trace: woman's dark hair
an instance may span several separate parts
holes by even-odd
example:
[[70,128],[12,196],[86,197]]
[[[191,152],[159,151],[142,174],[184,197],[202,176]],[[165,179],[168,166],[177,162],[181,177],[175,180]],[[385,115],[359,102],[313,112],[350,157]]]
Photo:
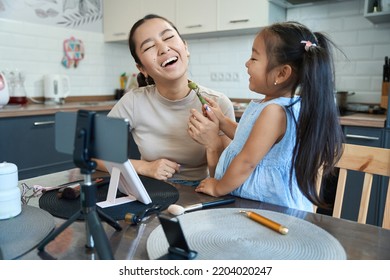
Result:
[[297,124],[297,132],[292,161],[299,187],[302,192],[312,203],[323,207],[327,206],[323,200],[316,192],[316,185],[318,172],[322,167],[324,176],[332,174],[335,164],[339,159],[342,153],[342,144],[344,137],[338,118],[339,114],[334,99],[334,85],[335,81],[333,61],[331,47],[335,46],[327,36],[321,33],[313,33],[305,26],[297,22],[290,21],[271,25],[263,29],[261,33],[264,37],[269,64],[266,69],[270,70],[279,65],[288,64],[293,68],[292,75],[285,87],[291,89],[291,93],[301,95],[301,107]]
[[[128,43],[131,54],[137,64],[142,65],[142,64],[136,52],[136,46],[134,40],[134,34],[138,27],[148,20],[153,19],[161,19],[165,21],[171,25],[173,29],[177,32],[180,37],[184,41],[182,37],[176,27],[172,22],[165,18],[161,16],[154,14],[148,14],[136,22],[132,27],[129,34]],[[145,77],[142,73],[139,73],[137,77],[138,82],[139,86],[143,86],[151,84],[155,84],[153,78],[149,76]]]

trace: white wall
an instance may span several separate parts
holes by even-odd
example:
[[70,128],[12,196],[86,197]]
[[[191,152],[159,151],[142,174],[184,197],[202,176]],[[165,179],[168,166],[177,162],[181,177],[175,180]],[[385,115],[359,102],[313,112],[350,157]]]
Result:
[[[119,85],[118,77],[122,72],[132,73],[136,69],[126,43],[104,43],[102,33],[92,32],[5,19],[0,19],[0,70],[15,69],[23,70],[26,74],[26,89],[30,96],[43,96],[42,79],[44,74],[53,73],[66,74],[70,76],[73,96],[92,95],[111,95]],[[374,25],[363,17],[364,0],[337,2],[292,8],[287,11],[287,19],[300,21],[314,30],[327,32],[337,45],[343,49],[350,60],[339,57],[336,63],[337,89],[355,91],[356,95],[349,99],[355,102],[380,103],[382,68],[385,54],[390,56],[390,24]],[[223,92],[234,98],[257,98],[258,96],[248,90],[248,78],[244,64],[250,55],[252,43],[255,34],[239,36],[204,39],[188,39],[191,56],[190,67],[190,78],[199,83]],[[72,36],[84,42],[86,55],[77,68],[67,69],[60,64],[63,54],[62,42]]]
[[[74,96],[91,95],[105,95],[114,94],[114,89],[119,87],[119,77],[121,73],[126,72],[135,71],[127,46],[123,44],[105,44],[103,38],[103,34],[101,33],[82,31],[60,27],[54,27],[46,25],[28,23],[24,23],[20,21],[4,20],[0,19],[0,71],[17,69],[24,72],[26,76],[25,86],[28,96],[36,97],[43,96],[43,75],[53,73],[65,74],[70,77],[72,94]],[[73,36],[83,41],[85,48],[85,58],[80,61],[77,68],[66,68],[60,63],[64,55],[63,46],[63,41]]]
[[339,55],[336,64],[336,82],[337,90],[345,90],[357,92],[348,99],[352,102],[380,103],[382,76],[382,72],[385,56],[390,56],[390,23],[376,25],[363,17],[364,5],[364,0],[350,1],[336,2],[292,9],[288,9],[287,19],[292,20],[298,20],[316,31],[325,31],[349,58],[347,59]]
[[[318,4],[308,5],[302,5],[297,7],[289,8],[287,12],[287,20],[294,20],[302,22],[314,31],[326,32],[346,55],[347,59],[339,53],[336,54],[336,89],[357,92],[348,98],[350,102],[380,103],[382,74],[385,55],[390,56],[390,23],[374,25],[363,16],[364,6],[364,0],[352,1],[330,2],[326,1]],[[241,98],[253,98],[257,95],[248,91],[247,83],[248,78],[244,64],[249,57],[253,39],[255,35],[198,40],[189,40],[189,45],[192,50],[191,69],[194,78],[203,84],[224,92],[230,97]],[[212,81],[210,77],[213,72],[220,72],[224,73],[230,72],[239,73],[239,81]]]

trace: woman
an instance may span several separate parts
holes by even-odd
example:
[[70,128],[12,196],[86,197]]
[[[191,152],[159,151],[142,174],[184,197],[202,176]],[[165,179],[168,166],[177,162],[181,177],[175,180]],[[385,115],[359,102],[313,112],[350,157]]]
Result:
[[[172,23],[166,19],[157,15],[147,15],[134,24],[129,35],[129,48],[138,69],[143,76],[148,85],[128,91],[111,110],[108,116],[113,117],[125,118],[129,120],[131,132],[141,154],[141,160],[130,160],[138,174],[162,180],[194,186],[208,176],[208,169],[205,148],[190,137],[187,131],[187,122],[191,109],[195,108],[202,112],[202,105],[195,92],[189,88],[188,68],[189,56],[188,46]],[[230,100],[221,93],[199,86],[202,95],[215,101],[220,107],[224,114],[235,121],[233,105]],[[230,140],[221,132],[219,136],[225,147]]]

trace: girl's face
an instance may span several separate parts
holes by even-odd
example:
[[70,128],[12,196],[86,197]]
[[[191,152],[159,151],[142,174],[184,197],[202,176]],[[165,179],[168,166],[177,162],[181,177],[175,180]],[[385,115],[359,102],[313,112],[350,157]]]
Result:
[[267,73],[268,57],[267,59],[266,49],[263,36],[260,34],[255,37],[252,48],[252,53],[250,58],[245,64],[247,71],[249,75],[249,89],[255,92],[267,95],[271,95],[274,90],[275,86],[274,85],[275,79],[273,79],[276,70],[272,70]]
[[188,64],[188,57],[189,55],[187,46],[173,27],[167,22],[162,19],[156,18],[145,21],[141,26],[140,25],[134,34],[134,39],[136,47],[136,52],[142,64],[143,65],[137,65],[138,69],[146,76],[151,76],[156,83],[163,81],[170,81],[178,79],[186,75]]

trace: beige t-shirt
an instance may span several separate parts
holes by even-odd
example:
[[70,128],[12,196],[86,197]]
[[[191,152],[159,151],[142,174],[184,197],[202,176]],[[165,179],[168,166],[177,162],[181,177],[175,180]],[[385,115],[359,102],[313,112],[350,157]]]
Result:
[[[128,119],[130,126],[130,130],[141,154],[141,159],[148,161],[152,161],[163,158],[176,162],[181,165],[180,172],[174,174],[173,179],[193,181],[202,180],[208,176],[206,153],[204,146],[194,141],[188,134],[187,130],[190,113],[190,109],[195,108],[202,112],[202,105],[193,89],[184,99],[173,101],[165,98],[158,93],[157,88],[153,85],[144,87],[134,89],[126,93],[111,110],[107,116]],[[224,114],[235,121],[234,109],[232,103],[228,97],[221,93],[199,86],[200,92],[202,95],[213,99],[217,101]]]

